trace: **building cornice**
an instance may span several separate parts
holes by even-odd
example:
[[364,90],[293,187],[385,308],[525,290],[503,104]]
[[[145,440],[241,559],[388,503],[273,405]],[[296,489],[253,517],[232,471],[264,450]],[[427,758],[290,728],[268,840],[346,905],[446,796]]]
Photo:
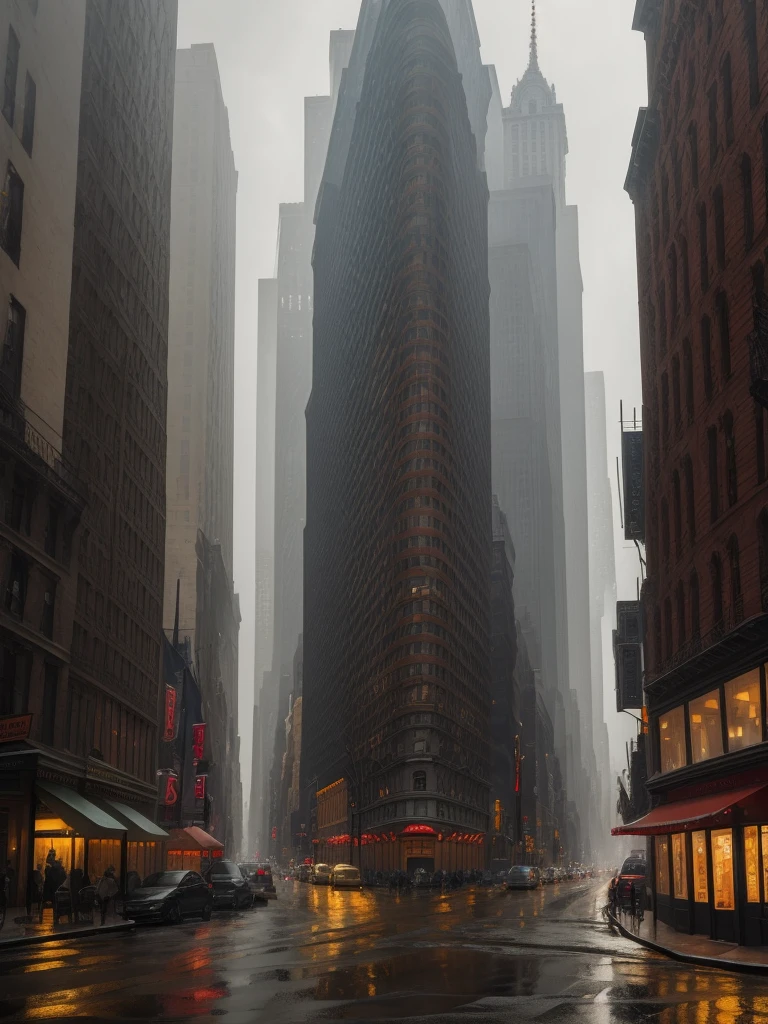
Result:
[[662,0],[636,0],[636,3],[632,26],[632,30],[642,32],[645,34],[652,32],[656,27],[661,12]]
[[659,121],[657,112],[647,107],[641,107],[638,113],[632,141],[632,153],[629,167],[624,187],[634,203],[640,200],[657,152],[659,137]]

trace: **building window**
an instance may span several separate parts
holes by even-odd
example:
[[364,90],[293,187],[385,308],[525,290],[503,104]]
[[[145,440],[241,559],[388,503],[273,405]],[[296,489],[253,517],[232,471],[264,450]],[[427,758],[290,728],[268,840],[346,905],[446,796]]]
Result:
[[51,638],[53,637],[55,604],[55,584],[51,582],[46,585],[43,600],[43,608],[40,629],[44,636]]
[[664,604],[664,616],[665,646],[666,658],[668,662],[672,658],[674,646],[672,608],[670,597],[666,597]]
[[760,99],[759,65],[756,0],[742,0],[742,7],[744,15],[744,25],[747,49],[749,76],[749,90],[750,106],[753,110],[758,104]]
[[725,701],[729,752],[746,748],[762,742],[762,719],[759,669],[755,669],[725,684]]
[[3,102],[2,113],[8,123],[13,127],[20,46],[18,38],[12,27],[9,26],[6,55]]
[[703,315],[701,323],[701,336],[702,362],[704,381],[704,387],[706,398],[711,399],[713,392],[713,381],[711,355],[711,320],[707,315]]
[[667,319],[666,286],[664,280],[659,283],[658,294],[659,330],[659,351],[662,355],[666,352],[667,340]]
[[656,874],[656,890],[657,894],[666,895],[670,895],[669,860],[669,836],[655,836],[655,846]]
[[737,503],[738,497],[737,465],[736,458],[733,417],[730,411],[725,411],[723,418],[723,429],[725,437],[726,476],[728,503],[730,507]]
[[719,910],[733,910],[735,906],[734,893],[733,864],[732,829],[712,830],[711,838],[715,908]]
[[700,598],[698,574],[694,571],[691,575],[689,589],[690,593],[691,613],[691,635],[694,640],[700,636]]
[[709,903],[707,863],[706,831],[692,832],[693,873],[694,901],[700,903]]
[[698,213],[699,219],[700,263],[700,278],[702,293],[708,289],[709,285],[708,246],[708,240],[707,217],[706,204],[700,204]]
[[49,503],[48,510],[48,516],[45,530],[44,547],[45,552],[51,557],[55,559],[57,552],[57,547],[59,520],[59,509],[57,505],[53,503]]
[[657,670],[661,668],[663,664],[662,635],[661,613],[660,609],[657,605],[654,611],[654,648],[655,666]]
[[686,338],[683,343],[683,368],[684,386],[685,406],[688,424],[693,423],[694,409],[694,392],[693,369],[691,345],[689,339]]
[[719,688],[689,702],[688,706],[692,754],[692,763],[698,763],[723,754],[723,735]]
[[698,151],[698,135],[696,122],[692,122],[689,126],[688,132],[689,140],[690,163],[691,175],[691,183],[693,188],[697,190],[699,183],[699,171],[698,166],[699,162]]
[[22,652],[6,646],[0,648],[0,715],[14,715],[26,713],[28,709],[29,685],[31,669],[31,655],[27,652]]
[[690,456],[685,456],[683,463],[683,467],[685,479],[687,525],[689,536],[689,542],[693,541],[696,535],[695,518],[695,509],[694,480],[692,462]]
[[34,80],[27,72],[26,76],[24,109],[22,133],[22,145],[31,157],[32,154],[36,107],[36,85]]
[[733,106],[731,61],[730,54],[727,53],[723,61],[722,70],[723,98],[726,141],[726,145],[730,145],[734,140]]
[[688,884],[685,843],[686,837],[684,833],[672,834],[672,854],[674,895],[675,899],[688,899]]
[[742,595],[740,565],[740,554],[738,540],[735,534],[730,537],[728,544],[728,550],[730,574],[732,607],[734,610],[734,616],[736,620],[740,621],[742,612]]
[[14,263],[19,264],[20,256],[22,225],[24,189],[23,182],[12,163],[8,161],[3,194],[0,198],[0,245]]
[[676,595],[677,610],[678,632],[678,644],[680,648],[686,643],[686,616],[684,587],[682,581],[679,581],[677,586]]
[[712,593],[713,626],[718,626],[723,621],[723,591],[722,568],[720,559],[717,554],[713,554],[710,563],[710,570]]
[[12,295],[9,300],[7,321],[2,353],[2,364],[0,364],[0,381],[13,398],[18,398],[20,394],[26,318],[26,310]]
[[729,312],[727,299],[725,293],[721,291],[717,296],[715,302],[717,314],[720,346],[721,368],[724,379],[731,375],[731,357]]
[[768,904],[768,824],[761,826],[761,844],[762,856],[763,878],[763,890],[765,903]]
[[415,791],[426,791],[426,772],[422,771],[413,772],[412,781],[412,789]]
[[758,542],[759,570],[761,593],[761,607],[763,611],[768,611],[768,511],[763,510],[758,518]]
[[682,705],[665,714],[658,717],[660,756],[661,773],[666,773],[686,766],[685,711]]
[[765,415],[763,407],[755,401],[754,407],[755,425],[755,448],[757,481],[758,485],[766,481],[766,462]]
[[716,522],[719,514],[718,460],[718,447],[717,428],[713,426],[709,428],[707,433],[708,441],[708,461],[709,477],[710,499],[710,518],[711,522]]
[[670,221],[669,198],[669,185],[667,172],[665,170],[662,174],[661,191],[662,217],[662,228],[664,241],[666,244],[669,234]]
[[713,193],[713,198],[715,225],[716,256],[718,265],[721,269],[725,267],[726,257],[725,232],[724,201],[723,188],[718,184]]
[[665,563],[669,562],[670,554],[670,540],[669,517],[668,503],[666,498],[663,498],[661,505],[661,528],[662,552]]
[[747,903],[760,903],[758,835],[757,826],[746,826],[743,833],[744,841],[744,858],[746,889]]
[[45,670],[43,692],[43,702],[41,716],[41,741],[51,747],[54,743],[54,735],[56,716],[56,707],[58,683],[58,668],[54,665],[46,663]]
[[752,177],[752,166],[750,157],[746,154],[742,156],[741,167],[745,244],[745,249],[749,252],[754,242],[754,211]]
[[669,387],[668,374],[664,372],[661,379],[661,402],[662,424],[662,438],[666,446],[669,434]]
[[673,520],[676,551],[676,557],[680,558],[682,547],[682,520],[681,497],[681,489],[679,473],[675,470],[672,477],[673,491]]
[[678,261],[676,248],[673,244],[669,251],[668,258],[668,273],[670,284],[670,311],[672,324],[674,324],[678,316]]
[[6,609],[14,618],[23,619],[28,577],[28,568],[27,563],[23,556],[15,552],[11,555],[10,573],[6,592],[5,605]]
[[683,285],[683,296],[684,310],[686,314],[690,312],[691,306],[689,257],[687,240],[682,237],[681,242],[682,283]]
[[709,137],[710,159],[710,168],[713,168],[716,162],[718,153],[718,108],[717,83],[713,83],[710,88],[708,96],[709,100]]

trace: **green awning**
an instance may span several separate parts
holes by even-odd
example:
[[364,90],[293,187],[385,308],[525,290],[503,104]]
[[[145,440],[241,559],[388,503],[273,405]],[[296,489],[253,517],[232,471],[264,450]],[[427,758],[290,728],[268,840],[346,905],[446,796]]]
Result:
[[105,803],[126,826],[128,835],[128,840],[132,842],[159,841],[169,838],[169,834],[164,830],[142,814],[133,806],[106,798]]
[[81,836],[88,839],[114,838],[122,839],[127,830],[127,826],[78,792],[62,785],[38,780],[35,784],[38,795],[48,808],[62,819]]

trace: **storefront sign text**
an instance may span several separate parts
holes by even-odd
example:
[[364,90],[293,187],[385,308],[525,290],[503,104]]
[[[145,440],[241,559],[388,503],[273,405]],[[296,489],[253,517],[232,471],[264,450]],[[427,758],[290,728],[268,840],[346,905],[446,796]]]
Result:
[[32,718],[32,714],[23,714],[25,715],[7,716],[0,717],[0,743],[26,739],[29,737]]
[[173,741],[175,737],[175,712],[177,695],[174,687],[166,685],[164,727],[164,741],[169,742]]
[[195,760],[202,760],[204,756],[204,752],[206,729],[206,723],[199,723],[192,726],[192,746],[193,756]]

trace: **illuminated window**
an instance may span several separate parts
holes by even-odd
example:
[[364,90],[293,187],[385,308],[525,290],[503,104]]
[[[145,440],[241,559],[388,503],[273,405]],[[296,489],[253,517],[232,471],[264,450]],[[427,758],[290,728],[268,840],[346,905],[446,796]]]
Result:
[[727,683],[725,687],[725,697],[728,731],[728,751],[739,750],[761,742],[762,738],[762,721],[759,672],[757,668]]
[[757,826],[749,826],[744,828],[744,849],[747,902],[756,903],[760,902],[759,889],[759,865],[758,842],[758,831]]
[[723,741],[719,690],[715,690],[689,702],[689,715],[691,736],[692,758],[693,762],[697,763],[723,754]]
[[655,836],[655,843],[656,867],[656,890],[658,894],[666,895],[670,895],[669,860],[669,836]]
[[763,890],[767,901],[768,899],[768,826],[764,825],[761,828],[761,843],[762,851],[763,873]]
[[733,845],[731,829],[713,830],[711,834],[715,908],[719,910],[733,910],[735,906],[733,868]]
[[659,716],[658,720],[661,770],[662,773],[673,771],[686,765],[685,727],[684,706],[680,706],[664,715]]
[[692,832],[693,872],[694,898],[697,903],[708,903],[709,898],[708,889],[706,835],[705,831]]
[[675,898],[682,899],[688,899],[688,886],[685,845],[685,836],[682,832],[672,836],[673,876]]

